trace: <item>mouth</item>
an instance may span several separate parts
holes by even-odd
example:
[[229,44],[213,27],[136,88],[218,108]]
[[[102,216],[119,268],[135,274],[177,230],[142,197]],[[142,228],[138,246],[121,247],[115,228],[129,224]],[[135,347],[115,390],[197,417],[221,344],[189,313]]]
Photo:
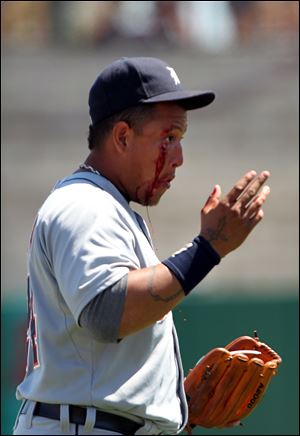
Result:
[[142,204],[148,205],[152,205],[157,204],[158,201],[157,198],[160,198],[163,193],[171,187],[171,183],[175,178],[175,173],[170,175],[162,178],[156,181],[152,185],[148,187],[145,198],[145,200]]
[[159,185],[168,189],[171,187],[171,182],[175,179],[175,175],[173,175],[162,179],[159,181]]

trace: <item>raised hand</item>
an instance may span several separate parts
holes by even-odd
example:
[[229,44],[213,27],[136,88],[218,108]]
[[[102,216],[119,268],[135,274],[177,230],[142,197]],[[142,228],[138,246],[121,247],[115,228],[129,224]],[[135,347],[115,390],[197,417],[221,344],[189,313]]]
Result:
[[219,185],[215,185],[214,189],[201,211],[201,235],[208,240],[221,257],[223,257],[241,245],[256,225],[260,222],[263,217],[263,213],[262,206],[270,192],[270,188],[267,186],[262,187],[271,174],[267,171],[263,171],[256,177],[256,171],[249,171],[240,179],[236,183],[232,189],[221,199],[221,189]]

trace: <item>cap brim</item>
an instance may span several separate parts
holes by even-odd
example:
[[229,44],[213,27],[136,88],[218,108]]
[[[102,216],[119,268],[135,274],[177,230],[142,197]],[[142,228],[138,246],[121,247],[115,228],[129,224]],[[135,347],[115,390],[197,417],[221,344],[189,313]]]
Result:
[[215,98],[215,94],[210,91],[176,91],[162,94],[146,99],[141,100],[141,103],[172,102],[179,102],[181,106],[183,106],[185,110],[191,110],[204,107],[212,103]]

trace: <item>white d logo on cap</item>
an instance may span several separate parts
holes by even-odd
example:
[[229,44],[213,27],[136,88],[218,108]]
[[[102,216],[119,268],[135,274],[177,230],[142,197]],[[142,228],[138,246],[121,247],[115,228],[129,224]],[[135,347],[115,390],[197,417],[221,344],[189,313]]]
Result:
[[171,78],[174,80],[175,84],[175,85],[180,84],[180,81],[175,71],[172,67],[166,67],[166,69],[168,69],[170,73]]

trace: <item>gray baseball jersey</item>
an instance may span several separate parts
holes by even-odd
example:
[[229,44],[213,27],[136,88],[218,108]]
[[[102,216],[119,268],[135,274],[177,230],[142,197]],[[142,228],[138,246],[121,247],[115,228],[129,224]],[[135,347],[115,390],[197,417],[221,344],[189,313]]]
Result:
[[17,388],[17,399],[25,398],[47,403],[70,404],[95,407],[108,412],[122,415],[132,419],[141,418],[146,422],[140,434],[154,434],[160,431],[169,434],[174,434],[182,430],[187,420],[187,407],[183,384],[183,372],[176,333],[171,312],[153,325],[114,343],[102,343],[92,338],[86,329],[81,328],[78,321],[83,308],[97,295],[118,281],[131,270],[151,266],[160,262],[139,223],[136,215],[120,192],[105,178],[92,173],[82,172],[71,175],[58,182],[38,213],[32,236],[28,259],[29,283],[29,326],[27,335],[28,353],[26,376]]

